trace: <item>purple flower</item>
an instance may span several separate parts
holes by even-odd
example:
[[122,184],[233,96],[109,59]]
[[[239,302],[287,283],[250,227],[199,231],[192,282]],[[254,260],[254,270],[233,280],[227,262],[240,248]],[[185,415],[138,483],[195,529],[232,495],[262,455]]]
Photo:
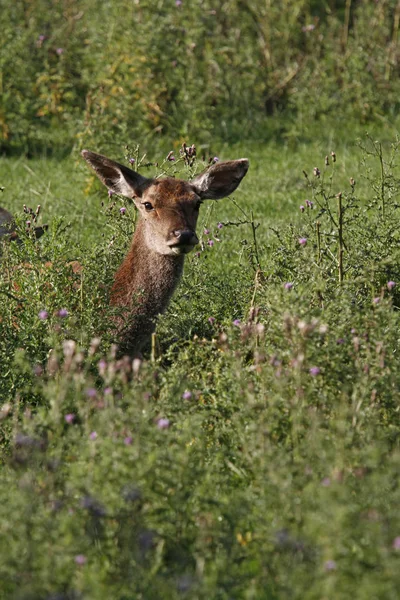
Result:
[[219,157],[215,156],[213,159],[214,164],[215,163],[219,161]]
[[64,418],[65,418],[65,420],[68,424],[72,424],[75,419],[75,415],[72,413],[68,413],[70,414],[66,414]]
[[182,0],[176,0],[176,1],[175,3],[177,7],[180,7],[182,4]]
[[170,423],[169,419],[165,418],[159,418],[157,421],[157,427],[162,430],[165,429],[169,428],[170,424]]
[[239,327],[241,323],[242,322],[238,319],[236,319],[233,321],[233,325]]
[[345,343],[345,340],[343,338],[339,338],[336,340],[336,344],[339,345],[341,345]]
[[299,238],[298,241],[299,244],[304,247],[307,243],[307,238]]
[[110,387],[106,387],[104,390],[104,395],[111,395],[113,393],[113,389]]
[[95,440],[97,439],[98,435],[96,431],[92,431],[94,432],[91,432],[89,436],[90,440],[94,441]]
[[218,229],[222,229],[224,227],[223,223],[219,222],[217,225],[217,227]]
[[189,391],[187,390],[182,394],[182,398],[185,400],[187,400],[191,399],[192,395],[193,394]]
[[331,571],[336,570],[337,566],[335,561],[333,560],[329,560],[324,563],[324,569],[327,571]]
[[124,438],[124,444],[127,445],[131,445],[133,440],[134,439],[130,436],[128,436]]
[[168,156],[168,160],[171,161],[175,161],[175,157],[173,155],[169,155],[171,156]]
[[284,284],[284,288],[287,290],[291,290],[292,289],[294,284],[291,282],[287,282]]
[[56,51],[57,55],[59,55],[59,56],[63,54],[64,50],[63,48],[57,48]]
[[215,318],[213,317],[209,317],[208,320],[211,325],[213,325],[215,321]]
[[324,487],[329,487],[331,483],[331,481],[329,477],[324,478],[321,482],[321,485]]
[[45,310],[41,310],[38,314],[39,319],[42,320],[46,320],[48,317],[48,312]]
[[68,312],[67,309],[63,308],[58,311],[57,314],[60,318],[66,318],[68,316]]
[[110,199],[113,195],[115,193],[110,189],[108,189],[108,195]]
[[299,208],[302,213],[303,211],[304,213],[305,209],[304,205],[300,205],[300,206]]
[[214,241],[211,239],[210,238],[207,242],[208,246],[213,247],[214,245]]
[[393,541],[392,546],[393,549],[396,550],[400,550],[400,536],[396,536]]
[[75,563],[80,566],[82,566],[86,564],[87,560],[86,556],[82,554],[78,554],[80,555],[75,556]]
[[204,233],[205,235],[209,235],[210,231],[206,228],[204,228]]
[[306,202],[306,206],[309,208],[313,208],[313,202],[307,199]]
[[129,158],[129,162],[130,164],[134,164],[135,163],[135,159],[133,158]]
[[121,207],[120,210],[120,214],[123,215],[126,213],[126,209],[125,207]]
[[381,299],[380,297],[375,297],[372,302],[374,303],[372,304],[379,304]]
[[43,42],[46,38],[46,36],[42,34],[43,35],[39,35],[39,38],[38,38],[40,42]]
[[396,285],[396,282],[392,281],[388,281],[387,283],[387,287],[390,292]]
[[313,376],[318,376],[321,372],[320,368],[316,366],[315,367],[311,367],[309,370],[309,373]]
[[86,391],[86,393],[87,397],[92,398],[96,397],[97,393],[95,388],[88,388]]

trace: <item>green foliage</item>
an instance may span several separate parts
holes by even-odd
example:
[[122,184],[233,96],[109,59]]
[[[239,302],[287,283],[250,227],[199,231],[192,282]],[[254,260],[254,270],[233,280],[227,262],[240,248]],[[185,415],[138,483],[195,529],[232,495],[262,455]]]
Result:
[[[119,199],[106,201],[100,212],[85,201],[86,220],[98,218],[86,241],[60,217],[51,220],[49,233],[38,240],[26,231],[22,214],[18,220],[22,244],[2,243],[0,302],[2,477],[0,488],[0,526],[7,543],[0,544],[0,596],[11,599],[62,598],[324,598],[397,598],[399,586],[399,448],[398,287],[400,279],[398,249],[398,141],[390,149],[366,137],[359,168],[345,173],[342,148],[316,161],[309,148],[294,158],[298,184],[282,158],[274,176],[264,168],[276,151],[255,154],[251,170],[232,202],[210,203],[201,216],[199,254],[188,257],[187,270],[175,298],[157,326],[158,354],[133,361],[116,358],[111,310],[107,308],[107,290],[129,240],[135,216],[131,206],[121,215]],[[271,195],[282,194],[279,217],[266,202],[262,176],[269,178]],[[189,175],[189,168],[163,160],[159,169]],[[137,149],[127,151],[144,167]],[[76,183],[64,172],[76,198]],[[19,179],[21,164],[9,173]],[[99,195],[89,184],[93,201]]]
[[35,0],[30,2],[2,3],[2,29],[0,131],[3,151],[21,150],[29,153],[69,151],[73,145],[111,146],[121,139],[157,140],[164,132],[179,143],[190,134],[207,146],[215,139],[266,139],[277,133],[296,139],[328,122],[368,122],[389,123],[398,113],[399,83],[399,6],[397,0],[321,3],[310,0],[286,0],[278,4],[259,0],[226,0],[217,6],[208,0],[176,3],[172,0],[119,0],[113,3],[96,0]]

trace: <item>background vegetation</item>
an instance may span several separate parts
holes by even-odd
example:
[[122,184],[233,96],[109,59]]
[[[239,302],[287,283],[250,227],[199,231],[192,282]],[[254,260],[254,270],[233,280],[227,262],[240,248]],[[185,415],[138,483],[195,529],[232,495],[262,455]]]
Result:
[[[12,600],[151,599],[397,599],[400,585],[399,319],[400,287],[399,227],[398,44],[400,4],[392,1],[270,2],[127,2],[23,0],[2,5],[1,101],[2,157],[0,164],[1,205],[15,212],[21,243],[1,242],[0,279],[0,532],[0,597]],[[148,176],[163,172],[188,178],[191,173],[178,156],[183,139],[198,146],[197,172],[212,158],[250,157],[250,171],[232,198],[203,205],[199,222],[200,246],[187,259],[184,277],[167,313],[158,320],[156,351],[137,361],[117,360],[107,298],[111,280],[126,251],[136,220],[135,208],[123,198],[111,198],[78,157],[83,144],[123,162],[135,156],[135,167]],[[31,234],[33,215],[22,210],[24,203],[50,228],[39,241]],[[175,162],[164,159],[174,149]]]
[[217,3],[210,0],[177,1],[173,0],[80,0],[22,0],[12,3],[3,1],[1,7],[2,32],[0,129],[2,149],[6,152],[67,152],[81,142],[119,147],[123,141],[139,136],[142,142],[165,135],[179,141],[180,136],[195,137],[198,143],[208,144],[218,136],[230,141],[244,138],[265,141],[278,133],[290,139],[316,132],[328,122],[362,123],[392,119],[397,115],[400,95],[399,60],[399,31],[400,6],[397,0],[326,0],[285,0],[279,3],[260,0],[227,0]]

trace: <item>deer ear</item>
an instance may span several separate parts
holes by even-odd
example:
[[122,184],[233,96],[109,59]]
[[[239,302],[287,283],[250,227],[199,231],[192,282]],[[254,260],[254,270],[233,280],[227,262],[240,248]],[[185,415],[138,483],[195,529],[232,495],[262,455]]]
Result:
[[248,159],[244,158],[232,161],[217,163],[201,174],[196,177],[191,183],[198,195],[203,199],[220,199],[229,195],[237,188],[243,178],[246,174],[249,167],[249,163]]
[[143,192],[153,181],[144,177],[132,170],[102,155],[85,150],[83,150],[82,155],[95,172],[98,177],[107,188],[116,193],[124,196],[130,198],[137,196],[141,196]]

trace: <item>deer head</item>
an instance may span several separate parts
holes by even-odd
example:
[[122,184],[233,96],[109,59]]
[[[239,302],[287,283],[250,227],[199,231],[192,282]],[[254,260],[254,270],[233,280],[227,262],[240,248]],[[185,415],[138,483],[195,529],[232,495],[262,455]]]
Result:
[[198,242],[196,227],[199,209],[204,199],[219,199],[229,195],[235,190],[248,170],[248,159],[242,159],[215,164],[190,182],[169,177],[162,179],[149,179],[122,165],[99,154],[85,150],[81,153],[100,179],[109,190],[133,200],[145,225],[144,232],[147,247],[157,253],[163,255],[177,255],[189,253]]

